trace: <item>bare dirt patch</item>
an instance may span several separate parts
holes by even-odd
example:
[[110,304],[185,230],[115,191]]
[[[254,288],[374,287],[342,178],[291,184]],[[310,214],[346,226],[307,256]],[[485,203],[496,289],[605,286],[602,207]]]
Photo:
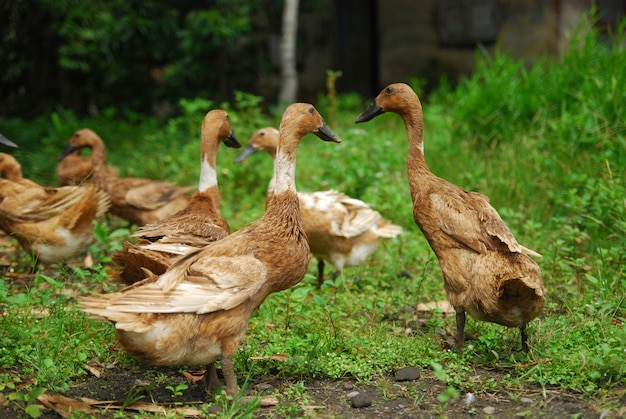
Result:
[[[452,399],[447,403],[440,402],[437,397],[445,391],[440,382],[426,369],[418,380],[407,382],[396,382],[393,377],[382,377],[373,382],[360,382],[348,380],[303,380],[293,381],[268,377],[259,377],[251,380],[246,395],[262,398],[271,397],[279,404],[269,407],[258,407],[252,416],[257,418],[300,417],[343,418],[427,418],[431,417],[484,418],[490,417],[507,418],[525,417],[532,418],[601,418],[623,417],[625,410],[600,410],[590,401],[578,395],[551,389],[544,391],[537,388],[524,389],[513,394],[488,392],[470,395],[463,393],[459,399]],[[219,416],[220,408],[202,409],[201,404],[214,401],[213,395],[207,395],[203,381],[193,383],[178,370],[137,368],[123,370],[111,366],[99,378],[89,375],[75,383],[72,387],[55,406],[57,412],[51,409],[44,409],[43,418],[61,417],[58,412],[82,406],[73,404],[69,401],[84,402],[84,411],[96,417],[113,418],[123,409],[130,416],[140,414],[141,410],[168,413],[182,417],[194,417],[205,416],[211,412]],[[371,403],[368,407],[353,408],[350,397],[357,392],[365,396]],[[24,411],[14,405],[0,412],[0,418],[24,417]],[[176,397],[168,386],[175,387],[176,383],[189,386]],[[301,385],[302,391],[295,397],[289,397],[291,387]],[[152,381],[146,376],[147,369],[155,377]],[[46,394],[53,400],[56,395]]]

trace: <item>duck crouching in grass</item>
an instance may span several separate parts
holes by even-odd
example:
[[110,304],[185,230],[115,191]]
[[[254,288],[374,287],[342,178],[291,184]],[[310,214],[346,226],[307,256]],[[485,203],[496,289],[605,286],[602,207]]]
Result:
[[228,395],[235,396],[238,392],[232,357],[243,341],[251,313],[271,294],[287,289],[297,284],[305,275],[309,261],[309,247],[303,230],[295,184],[296,152],[301,139],[307,134],[313,133],[325,141],[340,142],[340,138],[330,130],[314,107],[304,103],[295,103],[288,107],[282,117],[280,128],[280,140],[275,164],[276,188],[263,216],[240,230],[197,251],[184,256],[172,265],[164,274],[147,278],[116,293],[85,298],[79,304],[84,311],[114,322],[120,341],[129,352],[149,363],[160,365],[208,365],[208,387],[211,391],[218,383],[214,363],[220,358]]
[[84,128],[75,132],[70,138],[65,148],[58,159],[62,161],[65,157],[85,148],[91,149],[91,160],[93,171],[89,181],[94,183],[108,194],[111,204],[109,212],[138,226],[157,222],[176,213],[187,206],[189,198],[186,194],[191,191],[194,187],[180,187],[170,182],[143,178],[125,177],[119,177],[106,166],[106,148],[102,139],[91,129]]
[[0,152],[0,229],[17,240],[22,248],[38,262],[47,265],[66,261],[70,258],[86,251],[88,246],[94,241],[94,228],[93,221],[108,210],[110,203],[106,193],[97,189],[94,185],[70,186],[55,188],[42,186],[31,180],[23,177],[20,163],[11,155]]

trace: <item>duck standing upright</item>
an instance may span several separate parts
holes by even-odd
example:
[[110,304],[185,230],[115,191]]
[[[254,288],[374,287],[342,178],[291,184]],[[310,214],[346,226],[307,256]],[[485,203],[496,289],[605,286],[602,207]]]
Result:
[[414,220],[423,233],[438,259],[443,273],[446,292],[456,312],[457,347],[464,347],[465,312],[469,313],[477,319],[520,329],[522,349],[528,351],[525,325],[543,312],[545,296],[539,266],[528,255],[541,256],[518,243],[495,209],[490,205],[487,197],[478,193],[468,191],[434,175],[427,166],[424,155],[423,138],[423,115],[421,103],[413,90],[405,83],[394,83],[384,88],[369,106],[357,119],[357,123],[368,121],[385,112],[393,112],[400,115],[406,126],[408,137],[407,173],[413,202]]
[[0,229],[17,239],[23,249],[44,264],[60,263],[85,250],[93,240],[93,220],[105,213],[109,206],[107,194],[97,189],[94,185],[70,186],[55,188],[45,187],[23,177],[21,166],[13,156],[0,152]]
[[175,257],[225,237],[230,233],[230,226],[220,213],[220,204],[221,196],[217,181],[216,164],[218,148],[222,142],[228,147],[237,148],[241,147],[233,132],[228,112],[216,108],[208,112],[203,119],[201,131],[201,164],[198,191],[193,195],[185,208],[159,222],[146,225],[138,229],[132,236],[140,238],[136,245],[127,241],[123,244],[124,250],[114,252],[112,256],[113,263],[122,268],[120,275],[121,281],[129,285],[145,278],[144,268],[157,275],[164,273]]
[[115,323],[120,342],[129,352],[150,363],[161,365],[209,365],[209,390],[215,386],[217,377],[213,363],[220,357],[228,395],[234,396],[238,391],[232,358],[245,336],[250,315],[270,294],[287,289],[297,284],[305,275],[309,261],[309,247],[302,227],[295,181],[296,158],[297,148],[303,136],[312,132],[325,141],[340,142],[340,138],[330,130],[314,107],[304,103],[294,103],[286,109],[281,120],[280,139],[275,166],[276,188],[262,217],[234,233],[178,260],[163,275],[148,278],[115,293],[82,299],[80,305],[83,310]]
[[187,205],[189,198],[186,193],[194,188],[181,188],[169,182],[140,178],[121,178],[116,176],[114,171],[107,168],[106,163],[106,149],[103,141],[93,130],[85,128],[75,132],[69,140],[67,145],[58,159],[62,159],[80,149],[91,148],[91,160],[93,168],[93,182],[101,189],[108,193],[111,203],[110,212],[119,217],[139,226],[156,222],[173,214],[182,209]]
[[[324,281],[325,260],[333,264],[335,278],[340,274],[345,266],[357,266],[365,261],[378,247],[380,238],[394,238],[402,232],[402,227],[392,223],[384,218],[367,203],[334,190],[298,193],[303,226],[308,239],[311,252],[318,262],[317,285],[319,289]],[[247,145],[235,161],[240,162],[257,151],[265,151],[275,160],[279,131],[272,127],[266,127],[257,130],[251,137]],[[266,198],[267,203],[275,189],[275,177],[269,183]]]

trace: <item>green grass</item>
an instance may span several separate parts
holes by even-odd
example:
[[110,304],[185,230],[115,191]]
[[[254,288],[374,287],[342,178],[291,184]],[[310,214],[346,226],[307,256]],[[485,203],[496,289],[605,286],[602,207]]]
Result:
[[[349,268],[335,281],[327,281],[320,292],[315,290],[314,265],[301,283],[289,291],[270,296],[252,317],[244,347],[235,357],[238,377],[263,375],[269,368],[294,381],[318,378],[371,380],[408,364],[432,369],[452,389],[441,397],[455,396],[454,391],[514,391],[528,385],[582,393],[603,403],[615,403],[614,389],[626,383],[626,274],[623,267],[626,262],[626,109],[624,31],[622,26],[611,49],[595,32],[581,33],[561,62],[546,59],[529,70],[503,53],[481,59],[475,74],[453,87],[445,83],[424,101],[426,159],[433,173],[463,187],[486,194],[523,245],[538,250],[548,296],[544,315],[529,326],[531,355],[514,354],[519,344],[519,331],[469,319],[466,332],[477,337],[464,353],[442,350],[438,329],[454,331],[454,320],[435,315],[420,327],[413,318],[416,303],[445,299],[439,264],[412,219],[412,208],[405,171],[406,133],[399,117],[391,114],[357,126],[353,122],[370,100],[352,95],[339,95],[331,128],[343,138],[342,144],[325,144],[310,136],[303,141],[299,153],[297,181],[299,190],[337,189],[369,202],[387,218],[405,227],[402,237],[385,241],[365,266]],[[8,276],[0,280],[0,391],[19,393],[26,399],[29,391],[40,387],[63,393],[85,372],[82,365],[95,359],[131,366],[136,362],[123,353],[109,350],[116,344],[113,326],[89,319],[75,309],[75,300],[61,291],[78,287],[83,291],[107,285],[106,263],[129,231],[104,222],[99,228],[99,244],[92,247],[99,265],[92,271],[58,271],[54,278],[41,275],[26,289]],[[195,184],[199,173],[198,144],[200,122],[205,112],[216,105],[230,109],[235,133],[243,144],[258,127],[278,124],[278,117],[261,114],[255,97],[241,93],[236,104],[217,104],[200,99],[181,102],[182,114],[166,122],[109,111],[94,119],[81,119],[63,110],[35,121],[3,120],[0,131],[22,146],[14,154],[22,161],[25,175],[45,184],[55,184],[55,160],[73,131],[87,125],[101,134],[108,146],[110,163],[120,167],[123,174],[169,179],[181,184]],[[218,158],[218,176],[223,196],[222,212],[234,231],[263,214],[265,189],[271,175],[271,159],[256,154],[240,165],[232,163],[238,151],[221,148]],[[501,381],[474,373],[475,366],[504,373]],[[278,353],[290,355],[285,362],[248,359]],[[333,101],[321,96],[316,107],[326,116]],[[31,267],[24,262],[15,269],[26,271]]]

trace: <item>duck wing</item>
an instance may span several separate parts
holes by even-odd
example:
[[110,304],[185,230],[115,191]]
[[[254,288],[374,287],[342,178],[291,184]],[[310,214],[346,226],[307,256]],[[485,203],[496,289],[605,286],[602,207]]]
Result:
[[[135,184],[131,184],[125,195],[125,199],[128,204],[134,207],[145,210],[155,210],[161,207],[173,199],[191,190],[191,187],[185,188],[180,188],[168,182],[152,181],[141,182],[139,179],[133,179]],[[130,179],[123,179],[129,182]]]
[[451,239],[469,248],[478,253],[483,253],[494,250],[515,253],[522,253],[535,256],[541,255],[519,244],[510,230],[493,207],[489,203],[489,198],[481,194],[460,189],[454,193],[441,193],[433,192],[429,194],[430,201],[440,229],[444,233]]
[[51,218],[59,215],[71,207],[80,202],[83,196],[79,187],[71,186],[56,188],[32,187],[24,187],[23,185],[16,184],[9,186],[3,186],[3,199],[0,205],[0,214],[14,222],[21,223],[28,223],[44,221]]
[[[109,300],[106,311],[113,312],[142,313],[191,313],[202,314],[231,309],[251,298],[267,280],[267,269],[263,263],[252,256],[215,256],[198,259],[189,264],[178,264],[155,280],[149,279],[122,290]],[[167,283],[167,276],[182,276],[171,289],[166,290],[161,286],[163,282]]]

